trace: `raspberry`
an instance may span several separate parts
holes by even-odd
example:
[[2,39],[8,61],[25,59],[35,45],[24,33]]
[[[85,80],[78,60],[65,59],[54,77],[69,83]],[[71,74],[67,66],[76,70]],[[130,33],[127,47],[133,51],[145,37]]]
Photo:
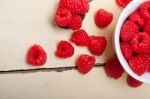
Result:
[[124,8],[125,7],[133,0],[116,0],[116,3],[120,6]]
[[77,66],[78,70],[80,73],[85,74],[89,72],[93,67],[95,62],[95,58],[93,56],[89,56],[89,55],[84,54],[80,56],[77,60]]
[[150,21],[147,21],[144,28],[144,32],[148,33],[150,36]]
[[120,48],[121,46],[121,50],[126,60],[128,60],[132,57],[133,51],[131,46],[130,43],[124,42],[122,44],[121,42]]
[[139,29],[138,27],[134,22],[130,21],[126,21],[123,25],[121,29],[121,33],[120,34],[122,41],[126,41],[124,42],[132,40],[133,37],[138,33]]
[[90,41],[90,39],[88,35],[85,30],[81,29],[82,30],[75,31],[72,35],[71,39],[69,39],[77,45],[80,46],[88,46]]
[[108,76],[113,78],[116,79],[120,78],[124,72],[124,70],[121,65],[117,58],[113,58],[108,61],[107,62],[105,68],[104,66],[105,71]]
[[63,8],[59,9],[58,9],[55,16],[55,21],[58,26],[63,27],[67,27],[70,23],[72,19],[72,15],[70,11],[66,9],[61,9]]
[[47,55],[43,48],[39,45],[36,45],[36,44],[32,46],[29,50],[27,54],[27,60],[28,64],[30,64],[36,66],[40,66],[45,64],[47,59]]
[[145,21],[141,15],[139,11],[140,10],[138,10],[134,12],[129,16],[129,20],[133,21],[134,22],[139,25],[139,27],[143,28],[144,26]]
[[102,36],[91,36],[90,38],[90,42],[88,47],[91,53],[95,55],[102,55],[106,47],[107,43],[106,38]]
[[72,14],[84,14],[88,12],[89,10],[89,5],[88,0],[60,0],[59,4],[59,8],[65,8],[71,11]]
[[141,54],[149,54],[150,52],[150,36],[146,33],[139,33],[132,39],[131,44],[132,45],[135,52]]
[[150,10],[149,12],[150,6],[150,1],[146,1],[148,2],[143,3],[140,8],[140,12],[142,16],[146,19],[150,19]]
[[69,26],[69,28],[73,30],[77,30],[81,28],[82,24],[82,20],[80,16],[78,15],[74,15]]
[[129,65],[130,67],[133,71],[134,72],[138,75],[140,76],[145,73],[148,69],[150,65],[150,56],[148,55],[137,55],[139,56],[132,57],[129,61]]
[[131,87],[135,88],[141,86],[143,83],[135,79],[129,75],[127,77],[127,84]]
[[66,58],[71,57],[74,53],[74,48],[73,47],[69,42],[65,41],[60,41],[57,47],[56,56],[60,57],[61,58]]
[[99,28],[103,28],[107,26],[111,23],[113,18],[113,14],[103,9],[100,9],[96,12],[95,17],[95,22],[96,24]]
[[150,72],[150,65],[147,71],[149,74]]

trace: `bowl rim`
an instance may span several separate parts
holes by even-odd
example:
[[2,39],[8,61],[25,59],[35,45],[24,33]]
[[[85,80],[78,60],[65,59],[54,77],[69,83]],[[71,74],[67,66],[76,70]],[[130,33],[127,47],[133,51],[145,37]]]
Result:
[[138,80],[144,83],[150,83],[150,78],[148,79],[149,78],[143,79],[143,77],[147,76],[145,75],[150,75],[149,73],[145,73],[141,76],[139,76],[132,71],[128,64],[128,63],[124,57],[121,51],[120,44],[120,32],[122,25],[128,16],[133,12],[143,3],[149,0],[134,0],[132,1],[128,4],[126,8],[125,7],[119,18],[115,29],[114,40],[114,46],[116,53],[117,57],[125,71],[131,76],[137,80]]

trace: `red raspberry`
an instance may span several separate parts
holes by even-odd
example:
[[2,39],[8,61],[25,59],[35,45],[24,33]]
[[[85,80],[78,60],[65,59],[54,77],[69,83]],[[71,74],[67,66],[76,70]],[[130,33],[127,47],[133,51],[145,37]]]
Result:
[[140,28],[143,28],[144,26],[145,21],[141,15],[139,11],[140,10],[138,10],[134,12],[129,16],[129,20],[133,21],[134,22],[139,25]]
[[149,74],[150,72],[150,65],[147,71]]
[[82,24],[82,20],[80,16],[78,15],[74,15],[69,26],[69,28],[73,30],[77,30],[81,28]]
[[144,32],[148,33],[150,36],[150,21],[147,21],[144,28]]
[[129,75],[127,77],[127,84],[131,87],[135,88],[141,86],[143,83],[135,79]]
[[78,70],[80,73],[85,74],[89,72],[93,67],[95,62],[95,58],[93,56],[89,56],[89,55],[84,54],[80,56],[77,60],[77,66]]
[[70,23],[72,19],[72,15],[70,11],[66,9],[61,9],[63,8],[59,9],[58,9],[55,16],[55,21],[57,25],[61,27],[65,27],[69,26]]
[[120,78],[124,72],[124,70],[121,65],[117,58],[113,58],[108,61],[107,62],[105,68],[104,66],[105,71],[108,76],[113,78],[116,79]]
[[88,46],[90,41],[90,39],[88,35],[85,30],[81,29],[82,30],[75,31],[72,35],[71,39],[69,39],[77,45],[80,46]]
[[140,12],[142,16],[146,19],[150,19],[150,10],[149,12],[150,6],[150,1],[146,1],[148,2],[143,3],[140,8]]
[[145,73],[148,69],[150,65],[150,56],[148,55],[137,55],[139,56],[132,57],[129,61],[129,65],[130,67],[133,71],[134,72],[138,75],[140,76]]
[[102,55],[106,47],[107,43],[106,38],[102,36],[91,36],[90,38],[90,42],[88,47],[91,53],[95,55]]
[[133,50],[130,44],[131,43],[124,42],[122,44],[121,42],[120,48],[121,46],[121,50],[126,60],[128,60],[132,57],[133,53]]
[[141,54],[149,54],[150,52],[150,36],[146,33],[139,33],[132,39],[131,44],[132,45],[135,52]]
[[132,40],[133,37],[138,33],[139,29],[138,27],[134,22],[130,21],[126,21],[123,25],[121,29],[121,33],[120,34],[122,41],[126,41],[124,42]]
[[59,8],[65,8],[71,11],[73,15],[74,14],[84,14],[88,12],[89,10],[89,5],[88,0],[60,0],[59,4]]
[[43,48],[39,45],[36,45],[36,44],[32,46],[29,50],[27,54],[27,62],[32,65],[36,66],[40,66],[45,64],[47,59],[47,55]]
[[96,24],[99,28],[103,28],[107,26],[111,23],[113,18],[113,14],[103,9],[100,9],[96,12],[95,17],[95,22]]
[[65,41],[60,41],[57,47],[56,56],[60,57],[61,58],[66,58],[71,57],[74,53],[74,48],[73,47],[69,42]]
[[150,72],[150,66],[147,71],[148,72]]
[[133,0],[116,0],[116,3],[120,6],[124,8],[125,7]]

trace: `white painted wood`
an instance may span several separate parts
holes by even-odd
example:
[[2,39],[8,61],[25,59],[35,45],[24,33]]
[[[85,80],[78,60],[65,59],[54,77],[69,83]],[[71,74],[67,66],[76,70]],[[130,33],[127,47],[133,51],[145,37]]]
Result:
[[126,81],[125,79],[126,75],[122,78],[118,80],[114,80],[107,77],[103,69],[104,68],[96,68],[98,69],[93,69],[91,72],[86,75],[82,75],[75,70],[67,71],[58,73],[56,72],[41,72],[22,74],[6,74],[0,75],[0,99],[148,99],[150,96],[149,92],[150,88],[150,85],[145,84],[140,87],[135,89],[127,86]]
[[[68,59],[62,59],[56,58],[54,54],[56,47],[57,43],[61,40],[68,40],[73,31],[69,30],[61,29],[54,25],[54,16],[58,3],[59,0],[0,0],[0,71],[14,70],[23,69],[29,69],[33,68],[33,67],[27,64],[26,61],[26,55],[28,48],[34,44],[40,44],[46,51],[48,56],[48,60],[46,64],[42,67],[39,68],[50,68],[71,66],[75,65],[75,61],[78,56],[83,53],[91,54],[90,53],[86,48],[84,48],[74,46],[75,48],[75,53],[73,57]],[[107,48],[105,52],[102,56],[98,57],[96,62],[98,63],[102,63],[104,62],[114,55],[114,50],[113,52],[111,38],[118,17],[121,11],[119,7],[118,8],[114,0],[107,0],[103,1],[99,0],[93,0],[90,5],[90,10],[85,19],[83,26],[84,30],[85,28],[89,34],[90,35],[105,35],[107,36],[108,44]],[[99,8],[104,8],[111,12],[113,12],[114,16],[114,20],[110,26],[106,28],[101,30],[97,28],[94,22],[94,18],[93,17],[95,13]]]

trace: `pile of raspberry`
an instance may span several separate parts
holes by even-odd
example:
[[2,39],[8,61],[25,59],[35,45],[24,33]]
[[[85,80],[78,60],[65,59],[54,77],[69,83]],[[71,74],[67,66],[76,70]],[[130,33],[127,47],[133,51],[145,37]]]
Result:
[[[106,48],[107,44],[107,40],[104,36],[90,35],[89,34],[86,30],[81,28],[82,26],[82,20],[83,22],[85,16],[88,12],[90,7],[89,6],[88,0],[60,0],[58,6],[58,8],[55,15],[55,21],[56,25],[60,27],[60,28],[69,29],[73,30],[72,34],[69,40],[68,41],[64,40],[59,41],[59,42],[56,48],[55,55],[60,58],[65,59],[69,58],[73,56],[75,52],[74,45],[87,48],[91,53],[92,55],[83,54],[79,55],[75,62],[77,66],[78,71],[83,74],[86,74],[93,69],[96,60],[95,56],[101,56],[104,52]],[[45,50],[39,45],[35,43],[29,50],[27,54],[27,63],[32,65],[35,66],[42,66],[46,63],[47,59],[47,55]],[[104,68],[105,71],[108,76],[115,79],[119,79],[123,74],[124,70],[116,57],[111,59],[110,60],[109,59]],[[101,29],[102,29],[110,25],[113,19],[113,14],[103,9],[99,9],[95,14],[94,18],[96,26]],[[128,42],[122,40],[122,42],[121,46],[124,54],[127,59],[133,57],[133,51],[131,47],[132,46],[129,46]],[[132,22],[127,22],[127,24],[131,27],[132,23],[137,24],[141,27],[140,30],[144,27],[143,23],[144,21],[143,17],[139,17],[136,13],[132,15],[131,14],[130,20],[134,21]],[[140,82],[128,75],[127,78],[127,84],[132,87],[137,87],[143,84]],[[149,56],[143,55],[132,59],[131,64],[138,64],[137,60],[134,60],[137,58],[144,64],[148,64],[148,62],[143,63]],[[117,4],[122,7],[124,8],[128,3],[132,1],[133,0],[116,0]],[[138,26],[135,25],[135,26],[131,28],[132,29],[128,31],[124,31],[130,27],[124,26],[122,26],[126,28],[123,30],[126,35],[126,32],[131,32],[131,36],[132,34],[134,35],[133,31],[138,31]],[[141,41],[141,36],[137,36],[133,42],[136,48],[138,49],[139,39],[139,37]],[[123,33],[123,38],[128,40],[130,36],[125,36]],[[146,37],[144,32],[144,36],[142,33],[142,39],[144,38],[148,38],[146,34]],[[146,25],[146,31],[150,31]],[[149,49],[144,46],[142,47],[147,49],[145,49],[145,50]],[[136,18],[132,18],[135,17],[136,15]],[[142,8],[145,9],[147,8]],[[146,42],[148,41],[143,41]]]
[[[82,26],[82,21],[83,21],[86,14],[89,10],[89,4],[88,0],[60,0],[59,5],[58,3],[58,8],[55,15],[55,22],[58,27],[66,29],[70,29],[73,30],[72,34],[69,40],[68,41],[64,40],[62,40],[58,43],[55,54],[57,57],[67,59],[65,58],[69,58],[73,56],[75,52],[74,46],[78,46],[86,48],[90,51],[92,55],[84,54],[79,55],[76,61],[75,62],[77,66],[78,71],[83,74],[87,74],[93,67],[96,61],[95,56],[101,56],[104,52],[106,48],[107,44],[107,41],[105,37],[104,36],[96,35],[89,35],[89,34],[86,30],[81,28]],[[99,9],[96,13],[94,17],[96,26],[101,29],[106,27],[107,26],[112,22],[113,18],[113,14],[103,9]],[[72,44],[73,42],[74,44],[74,45]]]
[[150,1],[148,1],[144,3],[135,11],[128,17],[122,26],[120,34],[120,44],[121,50],[124,56],[133,72],[140,76],[144,74],[146,72],[150,72],[150,11],[149,13],[150,5]]

